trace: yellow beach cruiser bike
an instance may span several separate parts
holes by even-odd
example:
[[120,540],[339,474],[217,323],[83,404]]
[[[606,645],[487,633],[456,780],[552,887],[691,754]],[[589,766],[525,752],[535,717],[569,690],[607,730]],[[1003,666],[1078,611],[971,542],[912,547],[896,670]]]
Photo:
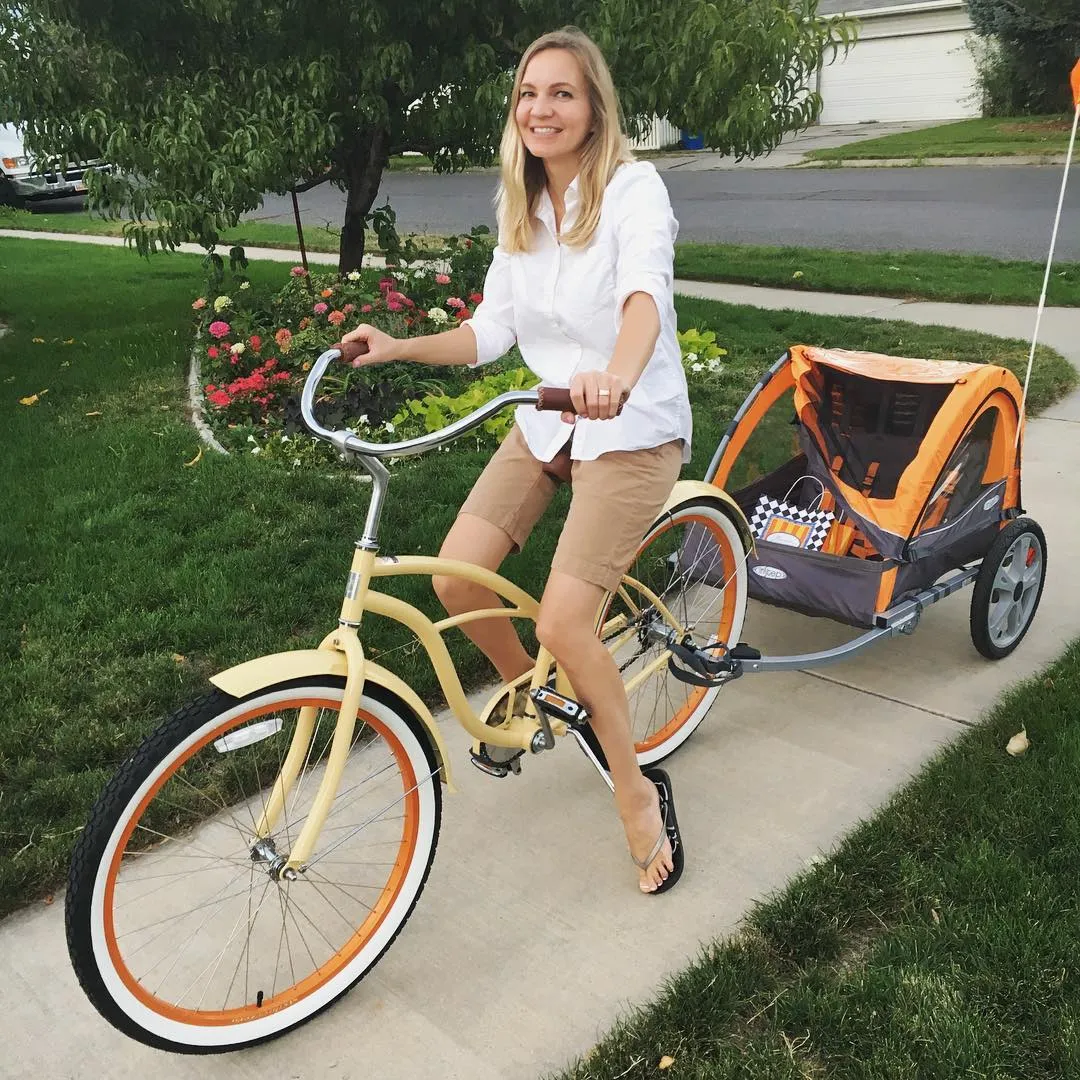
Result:
[[[447,428],[406,442],[378,446],[321,426],[314,416],[315,391],[325,371],[350,345],[324,351],[312,369],[301,396],[305,424],[371,475],[372,490],[363,537],[356,543],[338,623],[318,647],[257,658],[212,677],[212,690],[176,711],[130,755],[99,797],[73,854],[66,905],[67,940],[75,972],[92,1003],[111,1024],[142,1043],[177,1052],[206,1053],[239,1049],[279,1035],[306,1021],[344,994],[376,964],[411,914],[431,867],[440,826],[443,787],[453,792],[451,758],[431,711],[406,682],[366,658],[358,631],[367,612],[399,621],[410,629],[428,653],[451,712],[473,738],[472,761],[497,777],[519,770],[523,757],[550,749],[571,733],[609,784],[602,753],[562,673],[543,649],[532,672],[495,690],[479,714],[471,708],[443,639],[446,630],[492,616],[536,619],[539,602],[503,577],[467,563],[422,556],[379,555],[378,528],[390,475],[380,458],[421,453],[448,443],[511,404],[571,410],[568,392],[545,389],[504,394]],[[604,598],[595,625],[624,674],[639,761],[646,766],[666,758],[699,726],[719,690],[715,677],[686,681],[685,664],[709,674],[723,642],[738,642],[747,596],[745,557],[750,533],[742,514],[719,489],[699,481],[679,481],[617,592]],[[379,579],[404,575],[456,575],[482,583],[509,605],[433,621],[414,607],[377,589]]]

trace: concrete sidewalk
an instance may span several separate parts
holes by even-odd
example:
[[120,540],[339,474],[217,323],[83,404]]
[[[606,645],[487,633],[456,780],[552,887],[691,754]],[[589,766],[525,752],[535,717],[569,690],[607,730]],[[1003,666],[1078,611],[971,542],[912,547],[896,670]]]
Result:
[[[976,655],[967,632],[969,589],[928,610],[918,631],[822,671],[747,677],[723,691],[704,725],[670,763],[687,849],[687,870],[677,890],[659,899],[640,895],[609,794],[569,742],[551,755],[526,761],[521,776],[498,782],[468,767],[467,740],[454,722],[442,717],[461,793],[446,800],[440,846],[426,890],[401,936],[371,975],[333,1008],[286,1039],[228,1057],[182,1058],[155,1052],[121,1037],[94,1013],[77,986],[65,952],[62,901],[35,907],[0,923],[0,1011],[5,1023],[5,1077],[258,1080],[270,1073],[284,1078],[510,1080],[558,1068],[588,1049],[626,1007],[652,1000],[662,979],[694,959],[703,940],[733,932],[747,908],[835,845],[859,819],[871,814],[940,748],[973,724],[1008,685],[1053,660],[1080,630],[1080,610],[1068,585],[1068,568],[1080,552],[1080,509],[1068,495],[1080,464],[1080,395],[1073,395],[1027,426],[1023,503],[1048,533],[1049,576],[1038,617],[1021,648],[995,665]],[[679,282],[679,292],[774,308],[904,319],[1027,337],[1033,328],[1034,310],[938,304]],[[842,626],[751,605],[743,637],[768,652],[809,651],[851,636]],[[1080,309],[1048,311],[1041,338],[1080,365]]]

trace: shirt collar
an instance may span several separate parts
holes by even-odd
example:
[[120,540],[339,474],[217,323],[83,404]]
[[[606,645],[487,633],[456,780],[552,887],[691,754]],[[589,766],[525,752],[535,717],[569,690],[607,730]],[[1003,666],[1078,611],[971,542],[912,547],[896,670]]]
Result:
[[[536,215],[540,221],[548,227],[553,236],[556,234],[553,204],[545,184],[541,191],[536,210]],[[568,187],[564,197],[565,209],[563,225],[564,229],[570,224],[576,215],[579,202],[579,176],[575,176]]]

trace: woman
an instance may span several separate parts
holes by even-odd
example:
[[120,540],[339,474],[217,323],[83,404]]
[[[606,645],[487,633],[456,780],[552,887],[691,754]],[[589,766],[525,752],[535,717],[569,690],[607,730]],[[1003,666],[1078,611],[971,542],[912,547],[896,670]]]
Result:
[[[527,49],[517,70],[501,144],[502,181],[498,198],[499,242],[473,319],[446,333],[400,340],[364,324],[344,337],[368,344],[364,363],[408,360],[437,365],[478,365],[496,360],[516,341],[527,365],[547,385],[569,387],[577,415],[518,408],[517,423],[481,475],[442,545],[440,555],[497,569],[509,553],[520,549],[558,487],[552,473],[572,472],[573,497],[543,596],[536,628],[537,638],[557,659],[584,704],[608,761],[616,802],[644,893],[665,892],[682,872],[682,852],[666,774],[645,778],[637,765],[629,723],[629,707],[618,666],[591,629],[603,594],[615,588],[690,455],[691,412],[675,329],[673,298],[673,243],[677,228],[666,190],[652,164],[634,161],[623,135],[612,77],[597,46],[579,30],[569,28],[542,36]],[[463,629],[509,682],[534,666],[508,619],[469,623]],[[435,578],[436,593],[451,614],[501,605],[491,591],[457,578]]]

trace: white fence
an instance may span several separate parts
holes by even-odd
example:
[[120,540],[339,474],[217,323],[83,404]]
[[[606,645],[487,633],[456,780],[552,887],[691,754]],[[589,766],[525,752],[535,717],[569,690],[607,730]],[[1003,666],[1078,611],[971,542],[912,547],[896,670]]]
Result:
[[680,131],[666,119],[654,117],[646,133],[640,139],[630,141],[631,148],[635,150],[658,150],[665,146],[673,145],[680,141]]

